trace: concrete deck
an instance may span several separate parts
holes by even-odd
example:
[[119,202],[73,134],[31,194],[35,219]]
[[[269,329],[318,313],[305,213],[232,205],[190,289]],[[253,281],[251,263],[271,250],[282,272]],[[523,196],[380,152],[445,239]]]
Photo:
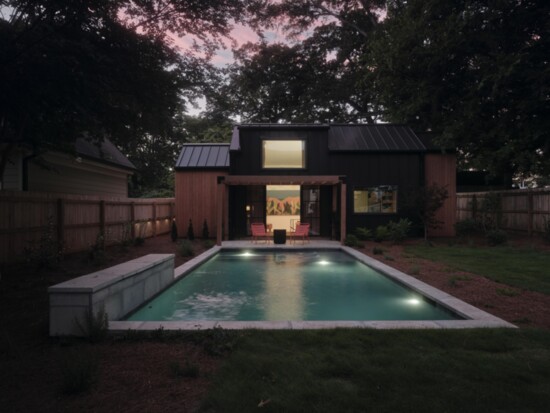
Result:
[[184,276],[191,270],[223,249],[281,249],[292,250],[315,249],[336,249],[341,250],[351,255],[360,261],[413,290],[464,318],[464,320],[378,321],[367,320],[363,321],[302,321],[298,320],[266,321],[160,321],[151,322],[129,321],[110,321],[109,329],[114,332],[123,332],[127,330],[140,330],[149,331],[161,328],[165,330],[201,330],[219,327],[226,329],[318,329],[345,328],[398,329],[444,329],[485,328],[516,328],[513,324],[494,316],[406,274],[397,270],[354,249],[341,245],[339,241],[321,240],[315,240],[305,243],[300,242],[284,245],[263,242],[253,243],[249,240],[240,241],[226,241],[175,269],[175,279]]

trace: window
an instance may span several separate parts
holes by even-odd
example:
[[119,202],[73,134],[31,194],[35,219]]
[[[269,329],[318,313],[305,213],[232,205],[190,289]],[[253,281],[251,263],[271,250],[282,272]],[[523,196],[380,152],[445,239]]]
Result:
[[263,140],[263,168],[270,169],[301,169],[305,168],[305,140]]
[[353,191],[354,199],[354,213],[397,213],[397,186],[391,186],[387,185],[385,186],[373,187],[362,189],[357,189]]

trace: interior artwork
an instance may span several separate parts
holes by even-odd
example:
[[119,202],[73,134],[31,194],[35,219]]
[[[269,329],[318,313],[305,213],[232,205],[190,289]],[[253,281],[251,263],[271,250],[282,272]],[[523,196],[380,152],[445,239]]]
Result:
[[266,211],[267,215],[276,215],[281,216],[296,215],[300,214],[300,186],[289,186],[271,185],[266,187]]

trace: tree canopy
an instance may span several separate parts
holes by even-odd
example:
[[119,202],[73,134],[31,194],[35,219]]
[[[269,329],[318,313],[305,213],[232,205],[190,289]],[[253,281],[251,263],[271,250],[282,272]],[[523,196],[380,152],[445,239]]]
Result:
[[489,170],[495,174],[510,173],[550,173],[550,68],[548,58],[550,54],[550,3],[544,0],[504,1],[487,3],[480,1],[400,0],[390,2],[387,18],[380,26],[369,54],[365,58],[372,70],[365,72],[365,84],[374,86],[387,120],[411,124],[418,129],[435,131],[441,138],[440,143],[450,148],[458,148],[466,166]]
[[146,166],[151,181],[162,179],[149,168],[152,161],[150,150],[154,150],[160,171],[173,165],[173,144],[170,140],[175,127],[177,115],[184,111],[187,103],[198,94],[205,82],[206,59],[175,49],[169,40],[170,31],[179,35],[192,35],[204,45],[207,54],[221,37],[229,33],[232,21],[239,19],[245,2],[234,0],[209,1],[175,0],[137,1],[123,0],[9,0],[0,2],[0,74],[3,83],[0,99],[0,181],[11,149],[17,144],[24,143],[36,153],[53,147],[68,150],[79,136],[94,140],[111,139],[141,169]]

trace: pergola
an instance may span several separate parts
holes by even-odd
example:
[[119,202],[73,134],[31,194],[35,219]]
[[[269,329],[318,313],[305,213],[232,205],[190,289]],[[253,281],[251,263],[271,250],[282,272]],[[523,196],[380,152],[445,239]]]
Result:
[[333,186],[332,209],[333,213],[337,211],[337,191],[340,190],[340,240],[343,245],[346,234],[346,185],[344,176],[309,176],[305,175],[295,176],[264,176],[252,175],[248,176],[230,175],[228,176],[218,176],[217,217],[217,245],[221,245],[223,236],[222,229],[222,222],[228,222],[228,203],[226,186],[233,186],[264,185],[316,185]]

